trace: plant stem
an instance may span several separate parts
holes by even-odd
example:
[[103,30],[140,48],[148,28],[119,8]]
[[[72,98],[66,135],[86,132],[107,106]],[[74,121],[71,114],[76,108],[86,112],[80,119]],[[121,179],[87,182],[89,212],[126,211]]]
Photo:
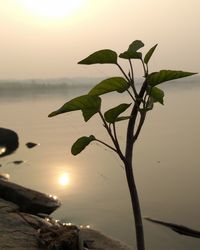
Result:
[[116,153],[119,155],[120,159],[124,162],[125,158],[122,152],[118,143],[118,142],[113,135],[111,130],[104,118],[103,113],[102,115],[101,111],[99,111],[99,114],[103,122],[104,126],[108,133],[116,149]]
[[139,201],[138,194],[135,182],[133,173],[133,169],[132,162],[127,162],[125,165],[125,169],[127,181],[128,183],[129,191],[131,199],[132,206],[135,223],[136,236],[137,244],[137,249],[140,250],[145,250],[144,234],[143,227],[141,212],[140,204]]
[[145,112],[141,112],[140,115],[141,115],[140,119],[136,132],[134,136],[134,144],[137,139],[140,133],[142,127],[144,123],[146,117],[146,113],[148,112],[143,111]]
[[[142,102],[146,91],[147,85],[147,81],[145,80],[140,90],[139,95],[133,107],[128,125],[127,132],[126,143],[125,160],[124,162],[125,166],[126,176],[130,193],[132,206],[135,222],[136,235],[137,243],[137,250],[145,250],[144,236],[142,220],[141,213],[140,205],[135,182],[133,172],[132,157],[133,159],[133,148],[135,140],[134,132],[135,130],[136,121],[139,110],[140,105]],[[136,133],[138,138],[138,136],[144,121],[143,122],[143,118],[140,122],[139,126]]]
[[112,150],[116,153],[117,153],[116,149],[104,142],[98,139],[96,139],[94,140],[102,144]]
[[134,75],[133,66],[130,58],[129,61],[131,72],[131,79],[133,82],[134,84]]
[[130,80],[126,74],[121,66],[117,63],[116,65],[117,65],[124,76],[129,83],[130,81]]
[[128,93],[134,102],[135,102],[135,98],[134,97],[128,89],[127,91]]
[[131,72],[131,79],[130,77],[131,84],[130,84],[133,90],[134,94],[137,99],[138,95],[138,94],[135,87],[134,76],[133,66],[130,58],[129,61]]
[[142,66],[143,64],[144,76],[146,77],[148,74],[148,68],[146,68],[143,60],[141,58]]
[[115,140],[119,147],[119,144],[117,136],[116,127],[114,122],[113,125],[113,131]]

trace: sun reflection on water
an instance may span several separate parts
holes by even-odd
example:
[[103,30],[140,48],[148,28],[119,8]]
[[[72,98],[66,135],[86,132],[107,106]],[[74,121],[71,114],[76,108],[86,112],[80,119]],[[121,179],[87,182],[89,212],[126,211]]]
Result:
[[63,173],[59,176],[59,177],[58,181],[61,186],[66,186],[70,184],[70,178],[69,173],[65,173],[67,172]]
[[0,146],[0,155],[6,152],[6,147],[2,146]]

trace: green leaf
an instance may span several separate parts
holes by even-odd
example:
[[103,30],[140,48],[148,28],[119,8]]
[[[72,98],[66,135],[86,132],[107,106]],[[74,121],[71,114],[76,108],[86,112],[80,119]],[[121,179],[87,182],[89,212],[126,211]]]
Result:
[[165,70],[160,70],[162,71],[151,73],[152,74],[148,75],[147,80],[148,84],[152,86],[155,86],[164,82],[181,78],[191,76],[198,73],[185,72],[183,71]]
[[84,96],[80,96],[73,99],[64,104],[62,107],[55,111],[49,114],[49,117],[52,117],[60,114],[78,110],[81,110],[83,114],[85,122],[86,121],[87,121],[95,114],[100,110],[101,104],[101,98],[97,96],[83,95]]
[[151,48],[147,53],[144,58],[144,60],[145,64],[149,64],[148,63],[156,48],[158,44],[157,44]]
[[131,116],[121,116],[123,117],[118,117],[116,120],[116,122],[118,122],[130,119]]
[[108,123],[112,123],[116,122],[117,119],[119,115],[125,111],[127,109],[128,109],[131,104],[128,104],[124,103],[122,104],[121,104],[111,109],[106,112],[105,113],[104,115],[105,119]]
[[84,136],[80,138],[73,144],[71,148],[71,152],[73,155],[77,155],[85,149],[92,141],[96,140],[96,138],[92,135],[88,136],[90,137]]
[[124,52],[119,55],[120,58],[127,59],[142,59],[142,54],[141,52],[137,52],[138,50],[144,46],[143,42],[139,40],[136,40],[132,43],[131,43],[127,51]]
[[121,93],[125,91],[129,88],[129,85],[125,79],[121,77],[113,77],[102,81],[93,88],[92,88],[88,94],[88,95],[97,96],[108,93],[113,91],[117,91],[117,92]]
[[138,50],[143,47],[144,47],[144,43],[143,42],[139,40],[136,40],[132,42],[129,46],[128,50],[131,50],[136,52]]
[[162,104],[164,104],[164,99],[163,101],[164,97],[164,91],[156,87],[152,87],[154,88],[149,88],[151,89],[147,92],[149,92],[149,96],[152,98],[153,98],[154,103],[155,102],[158,102]]
[[117,53],[114,51],[107,49],[103,49],[105,50],[100,50],[95,52],[79,62],[77,63],[80,64],[90,65],[93,64],[117,64]]
[[142,54],[143,53],[139,52],[126,51],[122,53],[118,56],[121,58],[126,59],[142,59]]

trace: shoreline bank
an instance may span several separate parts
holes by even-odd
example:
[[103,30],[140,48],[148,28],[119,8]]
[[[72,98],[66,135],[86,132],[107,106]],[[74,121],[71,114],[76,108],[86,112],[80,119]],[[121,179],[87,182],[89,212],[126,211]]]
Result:
[[120,241],[109,237],[98,231],[91,229],[83,229],[79,228],[75,225],[67,225],[56,220],[49,215],[61,205],[60,201],[40,192],[35,191],[5,180],[0,180],[0,232],[1,248],[6,249],[11,248],[19,250],[27,249],[32,250],[54,249],[87,250],[99,249],[106,250],[133,250],[131,247]]

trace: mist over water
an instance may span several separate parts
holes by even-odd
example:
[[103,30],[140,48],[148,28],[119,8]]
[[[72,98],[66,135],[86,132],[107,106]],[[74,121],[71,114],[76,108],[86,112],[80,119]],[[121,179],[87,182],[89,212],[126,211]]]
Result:
[[[14,154],[1,159],[1,173],[7,173],[11,176],[10,180],[31,188],[57,196],[62,200],[62,207],[53,214],[56,218],[81,225],[89,225],[93,228],[99,229],[130,244],[135,242],[132,236],[132,218],[130,201],[123,168],[119,159],[113,153],[101,146],[94,143],[78,156],[74,157],[70,152],[71,145],[80,136],[93,134],[109,142],[101,122],[96,116],[85,124],[79,111],[68,114],[64,114],[54,118],[47,118],[48,114],[72,98],[87,93],[95,83],[95,79],[86,79],[81,86],[81,79],[71,84],[72,80],[63,79],[59,81],[54,80],[19,81],[0,82],[0,108],[1,126],[15,130],[19,134],[20,142],[19,148]],[[136,146],[135,157],[135,169],[136,179],[140,195],[143,215],[187,226],[200,230],[200,222],[199,218],[200,204],[199,196],[200,158],[199,154],[200,136],[199,130],[200,126],[200,79],[198,75],[187,79],[166,83],[161,86],[165,91],[165,105],[156,105],[154,110],[149,113],[141,135]],[[144,221],[147,245],[147,249],[154,250],[167,249],[185,250],[191,249],[195,250],[200,249],[200,240],[178,235],[166,228]],[[127,102],[127,95],[110,94],[103,96],[103,107],[110,108],[121,102]],[[126,122],[121,122],[118,127],[119,139],[123,141]],[[30,150],[25,145],[29,140],[41,144]],[[26,161],[18,166],[6,163],[21,160]]]
[[0,80],[0,101],[9,99],[12,101],[18,99],[38,98],[47,97],[51,95],[52,99],[55,96],[63,96],[67,97],[68,93],[72,93],[77,90],[84,92],[85,89],[89,88],[97,82],[100,81],[100,78],[57,78],[53,79],[38,79],[16,80]]

